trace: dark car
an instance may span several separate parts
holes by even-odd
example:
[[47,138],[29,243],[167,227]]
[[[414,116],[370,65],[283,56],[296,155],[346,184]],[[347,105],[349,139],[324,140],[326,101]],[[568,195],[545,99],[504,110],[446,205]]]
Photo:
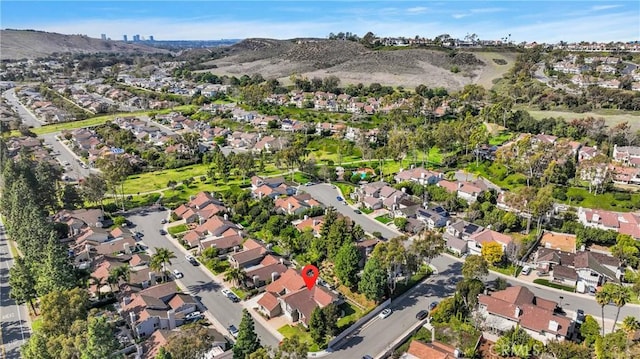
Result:
[[430,311],[434,310],[437,306],[440,303],[436,301],[435,301],[431,303],[430,302],[429,309]]
[[576,323],[581,324],[584,322],[585,316],[584,310],[580,309],[579,308],[576,312],[576,320],[575,318]]
[[335,198],[339,201],[343,201],[343,198],[340,196],[338,196]]
[[356,210],[355,208],[354,213],[358,214],[361,214],[361,211],[357,209]]
[[420,310],[416,315],[416,319],[421,320],[425,319],[428,315],[428,311],[424,310]]
[[161,235],[166,235],[167,233],[164,229],[160,229],[159,232]]
[[239,331],[234,325],[230,325],[228,328],[229,333],[235,338],[237,337]]

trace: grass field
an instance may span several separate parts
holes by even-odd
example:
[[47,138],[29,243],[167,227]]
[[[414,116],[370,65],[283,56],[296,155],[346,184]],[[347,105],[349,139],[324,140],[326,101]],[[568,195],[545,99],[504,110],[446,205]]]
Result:
[[345,329],[357,321],[364,313],[361,309],[354,305],[348,302],[346,302],[340,305],[340,309],[344,312],[344,316],[339,319],[337,323],[339,329]]
[[525,108],[533,118],[537,119],[537,120],[548,117],[554,117],[556,118],[561,117],[568,121],[573,119],[589,117],[604,118],[607,125],[611,127],[623,122],[628,122],[633,132],[640,130],[640,111],[636,112],[613,110],[600,110],[596,112],[577,113],[566,111],[549,111],[531,110]]
[[309,346],[309,352],[315,352],[320,350],[319,346],[313,342],[309,332],[302,329],[298,326],[292,326],[288,324],[278,329],[278,330],[283,336],[287,338],[291,338],[297,335],[301,342],[306,342]]

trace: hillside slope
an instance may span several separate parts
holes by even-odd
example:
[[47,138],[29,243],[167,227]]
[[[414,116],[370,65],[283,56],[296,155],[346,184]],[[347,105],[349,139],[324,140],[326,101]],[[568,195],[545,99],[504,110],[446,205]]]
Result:
[[[202,64],[211,67],[208,71],[221,75],[237,76],[259,74],[266,78],[276,78],[288,85],[290,75],[301,75],[310,78],[334,75],[340,78],[342,85],[359,83],[368,84],[375,82],[385,85],[402,86],[409,88],[422,84],[432,87],[441,86],[451,90],[457,90],[470,83],[479,83],[489,88],[493,78],[499,77],[513,65],[512,56],[487,52],[481,54],[472,52],[409,48],[394,50],[371,50],[358,43],[346,41],[318,39],[290,40],[256,39],[247,39],[237,44],[220,50],[219,58]],[[507,59],[507,66],[494,66],[493,58]],[[456,73],[452,72],[453,67],[460,71]]]
[[139,44],[133,44],[111,41],[106,41],[81,35],[66,35],[39,31],[25,30],[0,30],[0,60],[13,59],[32,59],[49,55],[55,53],[95,53],[99,52],[116,53],[168,53],[168,51]]

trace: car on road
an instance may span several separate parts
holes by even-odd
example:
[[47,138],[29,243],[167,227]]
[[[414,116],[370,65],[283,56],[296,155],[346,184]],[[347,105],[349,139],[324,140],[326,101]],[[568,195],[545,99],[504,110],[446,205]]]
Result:
[[357,209],[356,209],[355,208],[354,213],[359,214],[363,213],[359,210]]
[[575,321],[576,323],[581,324],[584,322],[585,316],[584,310],[580,309],[579,308],[576,312],[576,316]]
[[431,311],[435,309],[439,303],[438,301],[433,301],[435,302],[431,302],[429,306],[429,310]]
[[365,355],[361,358],[364,359],[372,359],[374,358],[370,355]]
[[380,318],[384,319],[391,315],[392,311],[390,308],[385,308],[379,315]]
[[236,303],[240,301],[239,297],[236,296],[231,290],[227,289],[223,289],[222,288],[221,293],[233,302]]
[[191,313],[190,313],[185,316],[185,320],[189,321],[202,319],[204,317],[202,313],[198,311],[196,311]]
[[237,337],[239,331],[234,325],[230,325],[228,328],[229,333],[235,338]]
[[305,186],[311,186],[315,184],[314,182],[309,182],[305,183]]
[[522,270],[521,273],[524,275],[529,275],[531,272],[531,267],[527,265],[525,265]]
[[166,219],[162,219],[161,222],[161,224],[166,224],[167,222],[167,220]]
[[193,256],[188,254],[188,255],[185,256],[186,260],[190,263],[195,266],[199,265],[198,261]]
[[160,235],[166,235],[167,233],[164,229],[160,229],[159,231]]
[[420,310],[416,315],[416,319],[421,320],[425,319],[428,315],[428,311],[424,310]]
[[343,201],[343,198],[340,196],[338,196],[336,197],[337,201]]
[[182,272],[181,272],[177,269],[173,269],[173,274],[175,278],[180,279],[178,278],[183,278],[184,276]]

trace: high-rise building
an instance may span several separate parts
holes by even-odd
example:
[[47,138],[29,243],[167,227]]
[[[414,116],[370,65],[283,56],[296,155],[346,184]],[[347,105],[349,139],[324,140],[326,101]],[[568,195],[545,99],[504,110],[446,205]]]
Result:
[[149,41],[154,41],[154,36],[153,35],[149,35]]
[[123,41],[126,42],[128,41],[127,35],[123,35]]
[[101,39],[103,40],[107,40],[106,34],[101,34]]
[[140,40],[140,35],[138,34],[134,35],[133,36],[133,41],[135,42],[139,42]]

